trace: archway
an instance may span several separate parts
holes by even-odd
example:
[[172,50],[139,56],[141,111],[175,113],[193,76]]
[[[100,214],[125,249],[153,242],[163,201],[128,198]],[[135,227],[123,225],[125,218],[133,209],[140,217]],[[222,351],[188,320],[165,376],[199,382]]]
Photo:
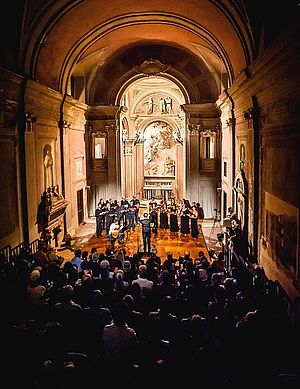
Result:
[[161,76],[150,76],[132,82],[126,89],[120,99],[123,105],[119,113],[121,152],[121,186],[122,196],[128,197],[135,195],[142,199],[149,199],[152,195],[157,198],[174,196],[181,199],[185,194],[185,142],[186,124],[185,113],[181,107],[186,103],[185,92],[174,82]]

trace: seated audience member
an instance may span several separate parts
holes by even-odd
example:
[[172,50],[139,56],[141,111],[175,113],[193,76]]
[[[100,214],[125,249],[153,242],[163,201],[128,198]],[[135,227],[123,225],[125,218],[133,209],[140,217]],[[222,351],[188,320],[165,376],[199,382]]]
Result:
[[136,362],[138,341],[137,336],[134,330],[128,326],[127,322],[130,312],[128,305],[123,300],[113,306],[111,311],[113,320],[112,323],[105,326],[103,332],[104,360],[105,366],[108,371],[113,373],[117,372],[120,373],[127,370],[129,366]]
[[149,280],[148,277],[148,270],[146,265],[143,264],[139,266],[138,271],[138,278],[132,281],[132,285],[136,284],[137,283],[140,287],[141,292],[141,296],[147,296],[153,289],[153,285],[154,285],[153,281]]
[[77,271],[79,273],[81,273],[82,269],[81,270],[81,265],[83,261],[82,256],[82,250],[80,249],[76,249],[74,253],[74,257],[70,260],[71,264],[76,265]]

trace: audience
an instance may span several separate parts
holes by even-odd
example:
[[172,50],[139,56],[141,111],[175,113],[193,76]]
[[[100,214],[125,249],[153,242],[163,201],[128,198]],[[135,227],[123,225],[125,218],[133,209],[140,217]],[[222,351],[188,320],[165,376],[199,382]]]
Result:
[[[170,251],[164,264],[154,252],[150,260],[144,263],[138,254],[131,256],[124,255],[116,261],[110,252],[98,253],[95,248],[89,253],[76,250],[73,259],[60,266],[54,261],[46,265],[41,260],[39,268],[34,265],[40,254],[35,256],[35,261],[25,253],[16,259],[12,265],[1,260],[2,311],[1,326],[3,334],[11,348],[6,346],[7,356],[5,366],[14,367],[14,374],[24,373],[21,364],[13,363],[23,343],[16,344],[16,340],[21,338],[33,346],[29,354],[35,356],[31,366],[26,372],[26,387],[38,388],[43,387],[73,387],[87,370],[80,371],[80,366],[87,363],[93,374],[84,376],[84,385],[92,384],[95,377],[105,377],[113,385],[136,389],[142,386],[143,377],[154,387],[186,387],[192,385],[206,385],[226,389],[245,386],[251,375],[251,385],[267,389],[272,389],[269,383],[279,384],[278,374],[282,372],[298,373],[296,363],[292,363],[290,347],[297,346],[291,326],[285,318],[278,303],[266,298],[257,288],[240,279],[237,269],[230,273],[225,268],[222,255],[215,253],[209,261],[201,250],[193,262],[187,250],[179,266]],[[271,366],[263,369],[256,367],[256,362],[272,361]]]

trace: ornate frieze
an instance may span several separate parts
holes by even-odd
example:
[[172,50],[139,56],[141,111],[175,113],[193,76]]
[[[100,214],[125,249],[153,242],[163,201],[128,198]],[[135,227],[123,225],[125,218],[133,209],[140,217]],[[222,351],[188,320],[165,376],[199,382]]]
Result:
[[63,120],[62,125],[64,135],[68,134],[67,133],[67,130],[71,128],[71,123],[70,123],[65,120]]
[[25,113],[26,128],[26,132],[32,132],[33,130],[33,125],[37,120],[37,118],[32,115],[33,114],[26,112],[28,113]]
[[229,117],[230,118],[226,119],[226,123],[225,121],[227,127],[230,129],[232,129],[232,128],[235,124],[235,118]]
[[108,124],[104,125],[105,130],[108,132],[116,132],[118,130],[118,126],[115,124]]
[[144,143],[145,140],[144,137],[143,131],[140,129],[136,129],[133,140],[134,144],[135,145],[139,143]]
[[190,124],[189,123],[188,128],[190,135],[198,135],[202,128],[201,124]]
[[149,76],[155,76],[166,72],[169,68],[169,66],[162,63],[158,60],[149,59],[151,60],[146,60],[140,65],[135,67],[136,72],[140,74],[143,74]]
[[248,128],[252,128],[253,126],[254,113],[254,109],[255,108],[251,107],[246,111],[244,113],[244,118],[247,122],[248,124]]

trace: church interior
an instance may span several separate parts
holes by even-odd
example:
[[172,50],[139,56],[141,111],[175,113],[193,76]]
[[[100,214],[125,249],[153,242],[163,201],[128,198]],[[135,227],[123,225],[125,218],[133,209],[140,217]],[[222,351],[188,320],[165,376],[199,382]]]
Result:
[[[9,291],[4,269],[26,252],[33,256],[39,249],[39,243],[50,234],[56,252],[67,245],[80,227],[95,221],[95,212],[101,199],[139,199],[141,209],[148,212],[150,199],[181,202],[183,198],[200,205],[203,211],[203,232],[206,223],[219,224],[217,241],[228,278],[234,278],[236,268],[246,272],[252,286],[259,285],[265,297],[273,294],[280,303],[293,330],[299,330],[300,322],[300,153],[300,1],[273,2],[250,0],[181,0],[144,2],[139,0],[116,1],[90,0],[13,0],[1,5],[2,16],[0,50],[0,145],[1,171],[0,243],[2,295]],[[251,384],[266,389],[300,387],[300,370],[286,365],[283,373],[291,373],[285,381],[279,379],[279,368],[272,358],[271,335],[278,336],[273,329],[264,342],[261,330],[259,339],[264,345],[255,349],[265,352],[276,366],[261,385],[250,379]],[[212,387],[229,388],[245,382],[246,369],[230,355],[239,368],[239,375],[229,363],[217,376],[209,366],[206,378],[213,379]],[[171,246],[179,254],[174,237],[160,230],[161,244],[159,253],[168,254]],[[193,260],[200,250],[207,250],[205,243],[193,246],[190,239],[180,238],[182,253],[194,247]],[[219,332],[222,351],[213,355],[226,359],[227,345]],[[167,374],[157,366],[153,370],[167,386]],[[256,370],[262,372],[263,356],[257,356]],[[33,388],[48,387],[42,378]],[[203,353],[194,359],[205,366]],[[211,262],[217,253],[204,252]],[[126,374],[140,378],[140,370]],[[100,241],[93,232],[92,246]],[[139,223],[134,237],[142,233]],[[74,250],[69,250],[69,258],[74,256]]]

